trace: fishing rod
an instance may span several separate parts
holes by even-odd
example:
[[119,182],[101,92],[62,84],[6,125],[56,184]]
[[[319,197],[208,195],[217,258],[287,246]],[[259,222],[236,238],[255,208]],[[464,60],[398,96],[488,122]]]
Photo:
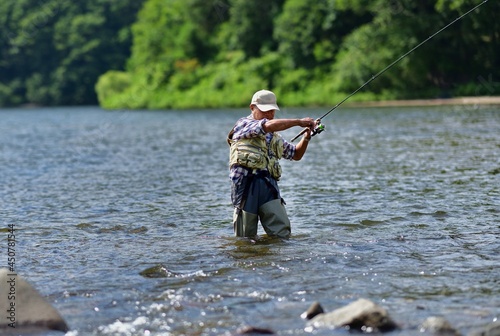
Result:
[[[480,4],[476,5],[476,6],[460,16],[436,32],[407,52],[401,56],[375,75],[374,75],[367,81],[337,104],[327,112],[317,119],[317,124],[311,135],[313,136],[322,132],[325,128],[321,121],[323,119],[336,109],[351,97],[361,90],[367,85],[384,73],[400,61],[424,44],[446,29],[484,4],[490,0],[483,0]],[[305,128],[290,141],[292,142],[307,131],[307,128]]]

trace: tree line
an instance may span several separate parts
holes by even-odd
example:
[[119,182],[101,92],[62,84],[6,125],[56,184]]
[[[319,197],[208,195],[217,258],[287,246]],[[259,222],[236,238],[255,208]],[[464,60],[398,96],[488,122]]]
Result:
[[[263,88],[275,90],[281,104],[290,106],[333,105],[419,43],[482,1],[478,0],[140,0],[88,0],[77,2],[66,0],[4,0],[0,5],[0,106],[29,104],[50,105],[90,105],[98,103],[105,108],[205,108],[246,106],[253,92]],[[490,0],[448,28],[365,87],[353,100],[377,100],[491,95],[500,94],[500,1]]]

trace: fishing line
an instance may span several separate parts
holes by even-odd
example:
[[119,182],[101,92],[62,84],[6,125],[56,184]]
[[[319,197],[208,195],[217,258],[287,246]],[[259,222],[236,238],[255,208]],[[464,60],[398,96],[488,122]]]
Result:
[[[401,56],[375,75],[374,75],[367,81],[337,104],[327,112],[317,119],[318,125],[314,131],[312,135],[318,134],[324,130],[324,126],[321,124],[321,120],[327,116],[341,105],[351,97],[361,90],[367,85],[384,73],[407,56],[440,33],[478,8],[490,0],[483,0],[480,4],[476,5],[476,6],[460,16],[433,34],[423,41]],[[291,140],[292,142],[300,136],[305,133],[307,129],[304,129]]]

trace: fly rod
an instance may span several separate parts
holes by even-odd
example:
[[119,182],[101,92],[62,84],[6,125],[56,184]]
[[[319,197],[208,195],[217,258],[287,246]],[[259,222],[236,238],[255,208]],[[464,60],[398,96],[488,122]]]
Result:
[[[407,56],[440,33],[478,8],[490,0],[483,0],[483,1],[445,26],[424,40],[407,52],[394,61],[363,84],[357,89],[343,99],[327,112],[316,120],[317,124],[316,128],[313,130],[312,135],[313,136],[320,133],[324,130],[324,125],[321,124],[321,120],[323,119],[336,109],[342,104],[370,83],[388,70]],[[303,129],[300,133],[295,136],[291,141],[292,142],[300,136],[305,133],[307,129]]]

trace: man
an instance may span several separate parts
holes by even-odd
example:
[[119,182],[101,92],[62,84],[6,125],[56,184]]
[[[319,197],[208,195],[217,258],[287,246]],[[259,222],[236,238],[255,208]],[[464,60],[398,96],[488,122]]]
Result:
[[[291,231],[291,227],[277,183],[281,175],[281,168],[279,164],[279,159],[300,160],[306,151],[312,133],[317,123],[313,118],[294,119],[275,119],[275,113],[279,109],[274,92],[266,90],[260,90],[253,95],[250,105],[251,115],[239,119],[229,134],[227,139],[230,146],[230,178],[232,182],[232,202],[235,209],[233,217],[234,232],[236,236],[253,238],[257,235],[258,223],[259,219],[268,236],[272,237],[289,238]],[[296,145],[287,142],[276,132],[285,130],[295,126],[307,128],[300,142]]]

